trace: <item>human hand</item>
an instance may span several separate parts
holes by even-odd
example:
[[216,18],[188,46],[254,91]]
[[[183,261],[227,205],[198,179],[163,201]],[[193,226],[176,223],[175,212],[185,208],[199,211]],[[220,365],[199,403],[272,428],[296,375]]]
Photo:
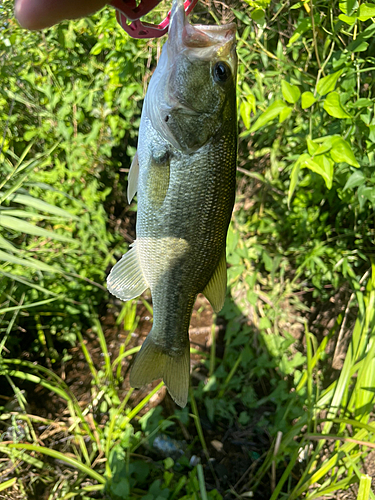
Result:
[[31,30],[38,30],[49,27],[65,19],[74,19],[86,16],[91,14],[102,8],[108,2],[105,0],[15,0],[15,16],[19,23],[22,27]]

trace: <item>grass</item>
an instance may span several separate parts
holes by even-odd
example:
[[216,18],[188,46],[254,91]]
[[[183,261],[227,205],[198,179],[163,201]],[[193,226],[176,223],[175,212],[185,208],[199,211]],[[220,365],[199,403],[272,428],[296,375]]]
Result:
[[[72,498],[83,499],[92,492],[105,491],[109,498],[136,498],[140,495],[155,495],[152,491],[166,491],[164,498],[176,498],[177,493],[194,491],[198,498],[221,498],[220,494],[207,491],[205,473],[221,484],[213,468],[209,446],[202,426],[199,407],[203,408],[201,394],[191,387],[190,394],[191,415],[199,441],[194,444],[195,454],[201,449],[203,464],[199,463],[189,472],[177,472],[182,467],[175,463],[164,477],[164,485],[153,482],[153,490],[148,491],[137,468],[131,469],[136,449],[144,446],[161,428],[169,428],[173,436],[175,418],[159,418],[150,431],[145,425],[142,432],[136,431],[144,408],[164,384],[159,384],[132,409],[130,402],[133,390],[123,393],[120,388],[122,382],[118,368],[126,357],[134,354],[140,347],[126,350],[128,338],[120,348],[118,356],[111,362],[103,330],[98,318],[94,318],[94,326],[102,355],[103,367],[98,371],[80,334],[79,338],[81,349],[92,378],[91,401],[84,409],[64,381],[48,368],[23,360],[1,358],[0,371],[13,389],[20,411],[2,411],[1,422],[14,430],[14,439],[3,438],[0,451],[14,467],[14,472],[1,483],[2,490],[11,489],[22,480],[22,471],[17,464],[25,463],[37,477],[48,477],[51,485],[56,479],[56,461],[76,470],[74,482],[70,477],[60,478],[59,491],[65,491],[63,497],[51,492],[50,498]],[[304,400],[302,411],[286,432],[278,431],[266,455],[250,475],[246,484],[247,494],[256,496],[267,477],[271,480],[270,500],[284,499],[295,500],[300,499],[337,498],[337,494],[358,483],[357,500],[374,499],[369,477],[361,472],[366,458],[375,447],[375,425],[372,420],[375,381],[374,334],[375,266],[364,290],[359,288],[356,293],[360,305],[342,370],[338,378],[325,387],[321,374],[321,365],[327,369],[329,340],[340,325],[341,317],[331,332],[319,343],[305,323],[306,362],[294,391]],[[65,450],[53,448],[53,441],[41,439],[36,426],[42,419],[27,413],[27,401],[17,385],[22,382],[40,386],[64,401],[68,415],[58,422],[45,421],[52,432],[57,427],[69,443]],[[227,388],[236,371],[242,371],[240,355],[217,392],[217,398],[228,402]],[[222,362],[211,348],[207,364],[207,386],[215,376],[215,368]],[[126,306],[133,320],[133,324],[121,314],[121,318],[131,332],[138,322],[132,306]],[[227,492],[237,498],[247,498],[244,491],[237,492],[232,488]],[[98,409],[105,403],[105,419],[98,419]],[[157,469],[150,467],[147,474],[153,476]],[[123,468],[122,475],[118,475],[119,462]],[[289,410],[286,405],[283,420]],[[151,418],[155,408],[148,412]],[[53,458],[52,466],[47,457]]]

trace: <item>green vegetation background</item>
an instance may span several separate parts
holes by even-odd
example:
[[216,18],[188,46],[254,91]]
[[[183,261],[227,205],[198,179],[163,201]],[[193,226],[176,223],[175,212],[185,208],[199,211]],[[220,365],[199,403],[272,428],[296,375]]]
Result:
[[[130,239],[126,227],[135,209],[126,205],[126,171],[135,152],[143,96],[163,41],[130,40],[117,25],[113,10],[107,8],[92,18],[63,23],[39,34],[19,29],[12,15],[13,2],[5,0],[0,8],[0,163],[0,371],[3,389],[14,392],[19,409],[12,412],[6,404],[2,405],[0,453],[15,466],[0,485],[0,493],[31,499],[43,482],[48,498],[88,498],[105,493],[109,498],[247,498],[333,498],[359,482],[351,498],[374,498],[366,471],[366,458],[375,444],[375,428],[372,422],[375,383],[374,332],[375,276],[371,267],[374,250],[375,40],[375,4],[354,1],[280,2],[240,0],[228,9],[221,3],[199,4],[194,15],[203,22],[222,22],[233,16],[238,24],[238,102],[240,135],[237,203],[228,237],[229,290],[222,316],[226,325],[223,357],[215,358],[215,342],[205,363],[207,376],[192,389],[189,409],[165,418],[159,406],[138,417],[148,398],[134,408],[120,397],[121,359],[132,354],[124,344],[116,360],[110,360],[97,312],[116,307],[103,286],[109,269],[125,250]],[[239,428],[266,431],[269,439],[262,456],[248,450],[248,459],[254,464],[237,485],[209,484],[211,444],[207,443],[198,417],[202,412],[216,429]],[[23,380],[47,388],[64,400],[73,423],[64,430],[73,439],[71,447],[63,450],[40,445],[20,387]],[[92,405],[83,412],[73,393],[53,371],[54,365],[69,357],[68,346],[80,345],[93,378]],[[157,433],[179,438],[178,420],[197,434],[189,450],[203,463],[169,459],[151,462],[134,460],[135,449],[151,445]],[[95,367],[82,339],[88,327],[96,331],[105,361],[104,368]],[[123,307],[118,318],[130,331],[136,324],[136,301]],[[61,476],[47,455],[74,467]],[[95,420],[98,406],[106,416],[105,425]],[[27,480],[21,462],[33,473],[33,480]],[[170,7],[163,3],[155,12],[156,17]]]

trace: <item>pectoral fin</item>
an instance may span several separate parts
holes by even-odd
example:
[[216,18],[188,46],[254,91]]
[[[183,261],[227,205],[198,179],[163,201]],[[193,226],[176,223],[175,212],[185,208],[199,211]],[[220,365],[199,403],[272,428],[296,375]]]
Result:
[[132,247],[115,265],[112,269],[107,279],[107,286],[109,291],[118,298],[124,301],[126,301],[139,296],[149,287],[143,275],[139,260],[137,249],[137,242],[132,243]]
[[141,349],[136,358],[130,374],[130,384],[132,387],[139,388],[157,379],[162,378],[172,398],[179,406],[184,407],[186,406],[188,394],[190,370],[190,351],[188,341],[184,352],[180,355],[176,356],[172,356],[162,351],[153,341],[152,336],[152,332],[150,332],[143,344]]
[[138,154],[137,151],[134,157],[129,171],[128,180],[127,195],[128,203],[130,204],[137,191],[138,183],[139,169]]
[[219,263],[214,272],[209,282],[203,291],[203,295],[204,294],[211,304],[213,309],[216,313],[220,311],[224,304],[226,294],[227,284],[227,275],[226,256],[224,251]]

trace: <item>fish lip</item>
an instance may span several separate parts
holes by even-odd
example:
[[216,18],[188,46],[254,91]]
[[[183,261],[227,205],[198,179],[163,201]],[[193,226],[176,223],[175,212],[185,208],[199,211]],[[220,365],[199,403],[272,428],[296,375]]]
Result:
[[217,25],[192,25],[188,23],[183,27],[182,38],[182,42],[185,48],[202,49],[211,47],[215,47],[218,45],[223,46],[227,44],[232,44],[235,38],[237,26],[233,23],[219,26]]
[[231,23],[223,25],[194,25],[190,24],[185,13],[183,0],[174,0],[173,2],[169,27],[168,40],[168,55],[171,60],[178,54],[185,49],[189,50],[193,49],[198,57],[207,58],[211,57],[206,53],[212,53],[213,49],[221,45],[220,53],[222,50],[224,56],[229,53],[235,42],[237,27],[235,23]]

